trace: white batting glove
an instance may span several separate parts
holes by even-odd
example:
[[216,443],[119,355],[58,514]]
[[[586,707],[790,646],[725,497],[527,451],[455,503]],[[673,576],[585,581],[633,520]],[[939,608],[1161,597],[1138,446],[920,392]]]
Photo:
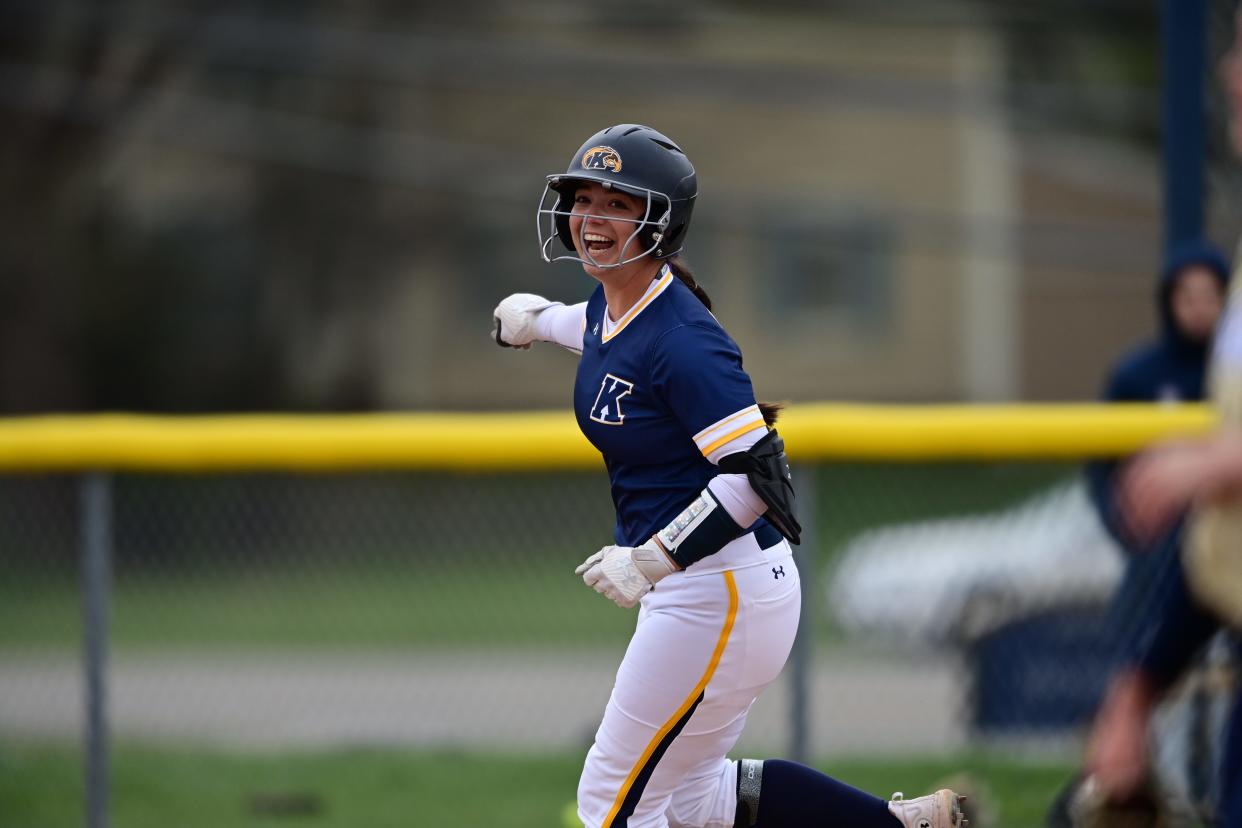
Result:
[[494,326],[492,335],[499,346],[527,349],[536,338],[536,318],[540,312],[558,303],[550,301],[543,297],[532,294],[519,293],[508,296],[494,309]]
[[585,583],[623,608],[632,608],[659,581],[678,569],[664,551],[652,540],[638,547],[606,546],[586,559],[574,572],[582,576]]

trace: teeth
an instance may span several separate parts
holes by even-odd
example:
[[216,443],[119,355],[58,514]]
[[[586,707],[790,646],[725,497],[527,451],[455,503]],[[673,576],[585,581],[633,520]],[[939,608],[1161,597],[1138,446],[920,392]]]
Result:
[[591,233],[584,233],[584,239],[589,242],[609,242],[612,240],[603,236]]

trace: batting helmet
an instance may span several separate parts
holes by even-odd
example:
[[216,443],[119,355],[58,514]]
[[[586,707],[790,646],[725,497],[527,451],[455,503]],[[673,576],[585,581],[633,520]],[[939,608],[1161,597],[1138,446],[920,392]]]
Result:
[[[605,129],[588,139],[575,154],[566,172],[549,176],[536,214],[541,255],[545,261],[571,260],[603,267],[618,267],[650,254],[659,260],[669,258],[682,250],[697,192],[695,171],[688,158],[676,144],[664,135],[646,126],[623,124]],[[646,205],[643,217],[632,220],[636,229],[622,248],[623,253],[636,238],[641,252],[621,259],[613,265],[600,265],[587,254],[585,259],[578,255],[568,222],[577,189],[586,182],[596,182],[645,200]],[[571,255],[552,256],[550,248],[557,238]]]

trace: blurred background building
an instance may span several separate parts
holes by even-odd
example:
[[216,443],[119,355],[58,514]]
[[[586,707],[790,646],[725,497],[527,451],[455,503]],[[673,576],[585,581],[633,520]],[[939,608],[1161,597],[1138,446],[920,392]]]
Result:
[[[169,411],[567,407],[571,361],[553,348],[513,357],[488,343],[491,307],[517,289],[580,302],[595,284],[574,265],[539,261],[532,218],[544,175],[561,170],[584,138],[612,122],[648,122],[680,142],[699,168],[701,194],[687,252],[744,353],[763,398],[900,401],[1089,399],[1116,353],[1154,327],[1152,292],[1161,251],[1158,20],[1156,3],[971,1],[579,4],[562,0],[535,2],[82,3],[9,1],[0,6],[0,221],[0,412],[139,409]],[[1211,235],[1229,241],[1240,225],[1234,173],[1212,170]],[[1212,127],[1213,163],[1224,163],[1223,140]],[[1217,2],[1213,16],[1228,20],[1231,3]]]

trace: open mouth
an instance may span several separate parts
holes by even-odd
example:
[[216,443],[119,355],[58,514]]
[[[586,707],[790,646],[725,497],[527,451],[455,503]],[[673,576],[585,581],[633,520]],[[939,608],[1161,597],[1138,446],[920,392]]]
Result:
[[614,247],[615,241],[599,234],[588,232],[583,234],[583,241],[585,242],[588,252],[593,255],[607,251]]

